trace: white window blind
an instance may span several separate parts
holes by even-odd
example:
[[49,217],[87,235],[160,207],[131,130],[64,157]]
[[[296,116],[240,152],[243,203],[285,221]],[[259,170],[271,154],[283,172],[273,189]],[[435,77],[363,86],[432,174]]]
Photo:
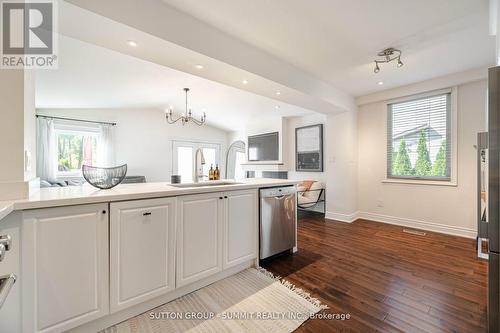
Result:
[[451,180],[451,174],[451,119],[450,102],[452,93],[442,93],[437,95],[417,98],[410,100],[388,104],[387,163],[387,178],[393,178],[435,180]]

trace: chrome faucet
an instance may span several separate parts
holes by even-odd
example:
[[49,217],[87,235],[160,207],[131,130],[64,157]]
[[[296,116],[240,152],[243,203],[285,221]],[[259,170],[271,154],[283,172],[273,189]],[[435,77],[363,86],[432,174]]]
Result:
[[[202,148],[198,148],[196,151],[195,155],[194,164],[195,173],[194,182],[197,183],[201,180],[203,180],[203,165],[205,164],[205,160]],[[200,156],[200,164],[198,164],[198,156]]]

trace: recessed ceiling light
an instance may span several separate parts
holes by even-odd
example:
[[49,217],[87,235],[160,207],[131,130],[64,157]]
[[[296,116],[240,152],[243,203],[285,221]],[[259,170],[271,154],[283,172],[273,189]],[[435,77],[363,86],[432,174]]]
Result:
[[204,67],[204,66],[200,64],[196,64],[195,67],[195,68],[199,69],[203,69]]
[[280,109],[280,106],[276,105],[275,108],[276,109]]
[[244,85],[248,84],[248,82],[245,78],[243,81],[242,79],[242,84],[246,84]]
[[137,42],[133,41],[134,40],[129,40],[128,39],[127,44],[132,47],[136,47],[138,46]]
[[281,93],[282,92],[278,91],[277,90],[276,95],[280,95]]
[[384,84],[383,81],[380,81],[376,83],[379,85],[383,85]]

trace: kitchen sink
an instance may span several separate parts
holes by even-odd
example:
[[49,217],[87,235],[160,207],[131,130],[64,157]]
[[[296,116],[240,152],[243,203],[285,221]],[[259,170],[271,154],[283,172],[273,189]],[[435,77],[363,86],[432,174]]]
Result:
[[219,182],[221,181],[217,182],[209,182],[191,183],[171,184],[169,186],[180,188],[189,188],[208,187],[216,186],[235,185],[244,184],[244,183],[229,181],[225,181]]

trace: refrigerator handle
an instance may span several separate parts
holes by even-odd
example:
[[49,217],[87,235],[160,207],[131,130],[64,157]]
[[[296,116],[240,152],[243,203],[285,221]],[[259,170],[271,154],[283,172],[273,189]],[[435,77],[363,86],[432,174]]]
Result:
[[[488,227],[487,216],[486,214],[488,201],[486,187],[486,176],[483,172],[483,164],[486,164],[486,151],[488,148],[488,132],[482,132],[477,134],[477,143],[476,147],[477,157],[477,233],[478,231],[476,248],[478,257],[482,259],[488,259],[488,254],[482,252],[482,241],[488,239]],[[483,211],[483,202],[485,202],[485,208]]]

